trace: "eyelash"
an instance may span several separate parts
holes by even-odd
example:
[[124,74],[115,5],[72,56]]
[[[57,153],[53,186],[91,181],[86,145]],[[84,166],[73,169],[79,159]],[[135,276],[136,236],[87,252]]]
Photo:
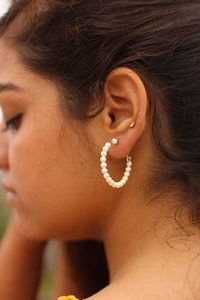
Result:
[[12,130],[17,130],[19,127],[21,122],[22,116],[24,114],[21,114],[23,113],[19,114],[16,116],[10,119],[5,122],[6,125],[3,131],[5,132],[6,131],[11,129]]

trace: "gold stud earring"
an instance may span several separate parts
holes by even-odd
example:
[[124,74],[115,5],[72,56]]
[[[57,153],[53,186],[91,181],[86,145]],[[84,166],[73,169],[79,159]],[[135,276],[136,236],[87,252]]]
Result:
[[130,128],[134,128],[135,126],[135,122],[133,120],[130,125]]

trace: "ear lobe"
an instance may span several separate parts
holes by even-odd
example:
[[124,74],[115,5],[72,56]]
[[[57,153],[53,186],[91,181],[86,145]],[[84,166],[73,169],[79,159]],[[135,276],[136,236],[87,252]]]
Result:
[[[112,139],[115,136],[119,140],[118,144],[110,148],[109,153],[117,158],[122,158],[129,154],[136,143],[140,138],[144,132],[145,126],[147,107],[147,97],[144,85],[139,76],[133,71],[127,68],[118,68],[111,72],[107,79],[105,86],[105,107],[102,113],[104,127]],[[131,127],[133,120],[136,125]]]

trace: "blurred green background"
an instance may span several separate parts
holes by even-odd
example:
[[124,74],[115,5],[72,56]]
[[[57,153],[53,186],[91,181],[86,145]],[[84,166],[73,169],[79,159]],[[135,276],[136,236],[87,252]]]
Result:
[[4,231],[6,226],[10,211],[8,207],[5,205],[3,200],[4,196],[4,192],[0,189],[0,238],[2,238],[3,234]]
[[[50,244],[47,248],[45,253],[44,260],[44,269],[38,296],[38,300],[47,300],[51,299],[52,289],[53,273],[53,269],[55,254],[55,248],[53,244]],[[5,205],[4,198],[4,192],[1,188],[0,191],[0,241],[3,237],[4,231],[6,230],[6,226],[9,219],[10,211],[9,206]]]

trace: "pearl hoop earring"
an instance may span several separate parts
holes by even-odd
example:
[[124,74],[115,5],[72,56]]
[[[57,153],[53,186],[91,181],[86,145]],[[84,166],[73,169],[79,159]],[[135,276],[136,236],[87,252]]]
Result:
[[111,177],[108,172],[107,165],[107,155],[108,151],[112,144],[115,145],[119,142],[118,141],[115,137],[114,139],[112,139],[111,143],[109,142],[105,143],[105,144],[102,149],[100,161],[101,161],[101,167],[103,175],[103,176],[108,184],[112,187],[115,188],[120,188],[124,186],[128,180],[128,179],[130,175],[132,163],[132,158],[129,156],[126,157],[126,168],[124,174],[122,178],[119,182],[114,181]]

